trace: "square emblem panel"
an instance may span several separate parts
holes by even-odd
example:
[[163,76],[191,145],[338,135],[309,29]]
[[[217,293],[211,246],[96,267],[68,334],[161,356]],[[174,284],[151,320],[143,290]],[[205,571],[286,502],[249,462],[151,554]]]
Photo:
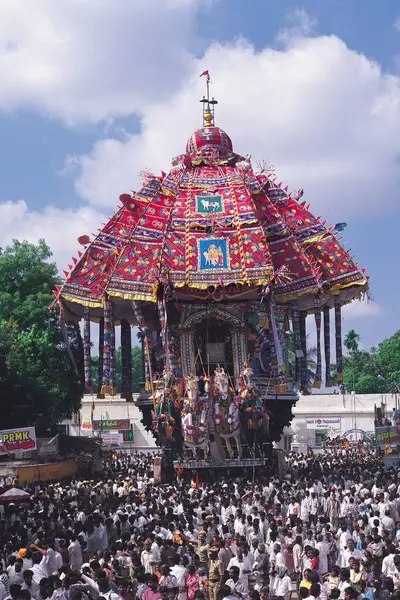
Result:
[[209,196],[203,195],[201,196],[196,196],[196,212],[200,214],[214,214],[223,213],[224,209],[222,196],[218,195],[214,196]]
[[208,239],[204,239],[198,240],[199,271],[229,269],[228,240],[223,238],[210,238]]

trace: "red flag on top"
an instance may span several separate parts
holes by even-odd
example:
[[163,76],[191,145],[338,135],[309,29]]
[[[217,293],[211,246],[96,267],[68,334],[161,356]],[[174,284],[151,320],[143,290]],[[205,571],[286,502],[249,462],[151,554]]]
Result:
[[210,83],[210,78],[209,71],[207,70],[203,72],[202,73],[200,76],[201,77],[205,76],[206,78],[207,83]]

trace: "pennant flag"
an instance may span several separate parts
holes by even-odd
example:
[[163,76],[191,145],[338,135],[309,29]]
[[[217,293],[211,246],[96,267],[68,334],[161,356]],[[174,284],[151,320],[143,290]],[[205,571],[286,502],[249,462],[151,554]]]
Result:
[[210,78],[209,71],[207,70],[203,72],[202,72],[200,76],[201,77],[205,76],[206,78],[207,85],[209,82],[210,84]]
[[337,223],[334,227],[334,231],[338,232],[342,232],[347,226],[347,223],[343,222],[341,223]]

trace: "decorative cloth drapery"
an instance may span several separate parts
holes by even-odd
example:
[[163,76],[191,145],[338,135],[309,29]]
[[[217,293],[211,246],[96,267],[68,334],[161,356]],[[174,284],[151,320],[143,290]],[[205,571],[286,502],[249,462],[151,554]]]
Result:
[[278,329],[276,313],[276,308],[274,296],[272,293],[269,300],[270,304],[270,315],[271,325],[274,343],[276,355],[278,373],[280,374],[285,372],[285,365],[282,346],[279,336]]
[[131,326],[125,319],[121,319],[121,348],[122,368],[121,391],[121,397],[127,399],[131,399],[132,389],[132,354],[131,331]]
[[101,390],[103,385],[103,379],[104,357],[104,318],[102,317],[99,322],[99,351],[98,374],[98,397],[102,394]]
[[322,384],[322,366],[321,343],[321,305],[320,300],[318,297],[315,301],[314,314],[315,318],[317,341],[317,347],[316,351],[317,353],[316,370],[313,384],[313,388],[320,389]]
[[300,324],[300,316],[298,308],[296,306],[292,306],[291,310],[294,342],[295,350],[295,382],[300,384],[301,380],[301,360],[303,357],[303,352],[301,347]]
[[113,305],[110,299],[106,298],[104,304],[104,342],[103,346],[104,350],[103,359],[103,384],[100,392],[105,395],[115,395],[116,391],[115,354],[115,340],[114,317],[114,312]]
[[307,311],[300,311],[299,316],[299,320],[300,338],[301,348],[303,356],[300,359],[300,388],[303,394],[306,395],[310,393],[308,387],[308,376],[307,353],[306,326]]
[[84,357],[84,363],[85,385],[85,390],[91,393],[92,391],[92,378],[91,355],[91,346],[90,323],[90,311],[88,307],[84,307],[84,328],[83,335]]
[[323,312],[324,322],[323,320],[324,328],[324,343],[325,365],[325,387],[332,387],[331,372],[331,367],[330,363],[331,359],[330,342],[330,312],[328,306],[323,306]]
[[342,342],[342,326],[341,309],[341,305],[338,297],[335,297],[335,331],[336,353],[336,359],[337,379],[338,383],[343,383],[343,365]]

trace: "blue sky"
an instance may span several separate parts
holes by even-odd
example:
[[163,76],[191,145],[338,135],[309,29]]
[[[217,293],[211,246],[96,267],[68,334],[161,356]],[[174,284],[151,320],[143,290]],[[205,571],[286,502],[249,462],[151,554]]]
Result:
[[346,221],[348,225],[344,238],[361,265],[367,267],[371,280],[372,304],[361,303],[345,312],[344,330],[353,327],[361,333],[364,346],[373,345],[400,328],[397,304],[399,295],[398,258],[400,127],[400,4],[394,0],[306,0],[302,2],[275,0],[172,0],[147,2],[140,0],[87,0],[78,11],[73,0],[37,0],[34,6],[24,0],[5,0],[0,7],[0,246],[9,243],[14,237],[32,240],[46,238],[61,270],[76,252],[78,235],[93,232],[117,205],[118,194],[138,186],[139,172],[145,168],[168,170],[171,156],[182,151],[189,133],[201,123],[198,99],[203,90],[197,74],[208,67],[218,101],[217,122],[231,134],[236,150],[273,161],[278,175],[293,189],[303,187],[313,210],[331,222]]

